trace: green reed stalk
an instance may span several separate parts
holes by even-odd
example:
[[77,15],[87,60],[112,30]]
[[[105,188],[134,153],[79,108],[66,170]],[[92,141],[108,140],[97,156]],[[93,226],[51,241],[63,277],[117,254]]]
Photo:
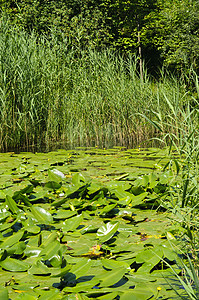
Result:
[[[162,116],[162,124],[164,123],[169,101],[175,96],[176,105],[182,107],[181,96],[183,92],[182,87],[177,84],[175,79],[170,79],[163,74],[158,82],[152,81],[144,69],[144,80],[142,81],[137,71],[137,58],[132,56],[124,58],[118,54],[107,51],[98,52],[94,50],[83,51],[73,47],[65,36],[60,37],[52,34],[51,38],[39,37],[34,34],[28,35],[22,30],[10,27],[9,22],[2,17],[0,25],[0,124],[0,149],[2,150],[39,145],[49,146],[55,143],[69,144],[75,146],[87,146],[96,145],[106,147],[117,145],[132,147],[144,143],[154,137],[161,137],[161,133],[142,118],[139,114],[144,114],[149,118],[153,117],[158,102]],[[177,125],[173,119],[173,128]]]

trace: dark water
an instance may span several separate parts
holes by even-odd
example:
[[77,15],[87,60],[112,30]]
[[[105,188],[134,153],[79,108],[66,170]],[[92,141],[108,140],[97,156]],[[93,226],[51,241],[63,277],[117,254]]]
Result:
[[91,148],[96,147],[100,149],[106,149],[119,148],[123,150],[133,149],[140,148],[145,149],[149,147],[160,148],[162,148],[162,144],[159,143],[155,141],[147,141],[142,143],[138,145],[139,144],[122,144],[108,143],[110,144],[104,143],[96,143],[96,141],[94,141],[89,144],[90,145],[86,144],[64,143],[63,142],[59,143],[59,142],[54,143],[33,145],[17,147],[11,147],[4,149],[0,150],[1,153],[12,152],[16,153],[25,152],[30,152],[34,153],[39,152],[46,153],[51,151],[55,151],[59,149],[70,150],[81,148],[86,150],[87,149]]

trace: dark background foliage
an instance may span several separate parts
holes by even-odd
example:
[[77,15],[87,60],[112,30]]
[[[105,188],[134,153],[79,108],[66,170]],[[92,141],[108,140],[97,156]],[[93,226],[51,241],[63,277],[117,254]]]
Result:
[[[129,52],[138,55],[138,48],[141,47],[142,51],[142,55],[149,68],[149,71],[153,72],[164,65],[171,70],[181,75],[187,75],[191,66],[198,72],[199,60],[199,4],[198,0],[168,0],[164,1],[158,0],[138,0],[61,0],[57,1],[51,0],[2,0],[1,5],[2,11],[11,17],[12,24],[29,32],[33,30],[39,35],[45,34],[47,37],[54,33],[60,40],[67,38],[70,44],[78,49],[84,49],[91,48],[99,50],[103,48],[109,48],[125,54]],[[137,38],[140,34],[140,40]]]

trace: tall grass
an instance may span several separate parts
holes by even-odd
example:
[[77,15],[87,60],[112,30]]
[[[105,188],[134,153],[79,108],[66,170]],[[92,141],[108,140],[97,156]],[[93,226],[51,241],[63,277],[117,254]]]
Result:
[[[118,54],[105,50],[101,52],[80,50],[73,47],[65,37],[61,38],[52,34],[51,38],[37,37],[34,32],[30,35],[9,25],[9,21],[2,17],[0,21],[0,150],[4,151],[15,148],[45,145],[46,147],[56,142],[79,146],[85,146],[98,145],[104,147],[117,145],[133,147],[145,142],[154,136],[158,137],[161,135],[160,131],[142,118],[141,114],[145,114],[148,118],[152,118],[157,107],[159,106],[162,125],[165,124],[165,117],[169,108],[167,100],[180,109],[186,96],[184,89],[175,78],[162,74],[158,82],[152,81],[144,69],[144,80],[140,80],[137,70],[137,59],[133,55],[125,59]],[[175,126],[171,126],[170,131],[176,131]]]
[[150,119],[147,115],[143,115],[146,120],[162,133],[158,137],[154,137],[167,148],[170,159],[165,168],[170,168],[173,172],[173,178],[170,182],[170,195],[167,202],[162,203],[162,206],[166,208],[172,212],[174,222],[178,224],[180,229],[177,237],[181,250],[186,253],[184,261],[182,260],[180,266],[183,272],[179,274],[170,266],[173,273],[184,291],[184,296],[180,295],[175,284],[171,286],[176,292],[180,299],[198,299],[199,295],[199,278],[198,274],[199,258],[199,218],[199,163],[199,110],[199,86],[198,77],[192,70],[192,82],[195,82],[195,88],[191,95],[185,93],[183,99],[180,99],[181,94],[176,94],[169,98],[167,94],[164,93],[167,108],[167,112],[162,112],[160,101],[152,114]]

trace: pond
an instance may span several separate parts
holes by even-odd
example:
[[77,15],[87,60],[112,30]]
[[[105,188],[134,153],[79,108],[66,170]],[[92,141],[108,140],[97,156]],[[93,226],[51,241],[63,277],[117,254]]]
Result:
[[96,148],[81,148],[70,150],[59,150],[47,153],[0,153],[0,219],[1,223],[0,232],[0,272],[1,278],[0,299],[10,299],[78,299],[171,299],[175,294],[165,279],[170,280],[171,274],[168,262],[177,270],[178,257],[173,248],[176,243],[174,234],[177,229],[172,221],[172,216],[161,207],[161,201],[168,201],[168,184],[172,175],[169,170],[162,172],[163,167],[167,161],[165,157],[166,151],[154,148],[144,149],[125,150],[119,147],[111,149],[100,149]]

